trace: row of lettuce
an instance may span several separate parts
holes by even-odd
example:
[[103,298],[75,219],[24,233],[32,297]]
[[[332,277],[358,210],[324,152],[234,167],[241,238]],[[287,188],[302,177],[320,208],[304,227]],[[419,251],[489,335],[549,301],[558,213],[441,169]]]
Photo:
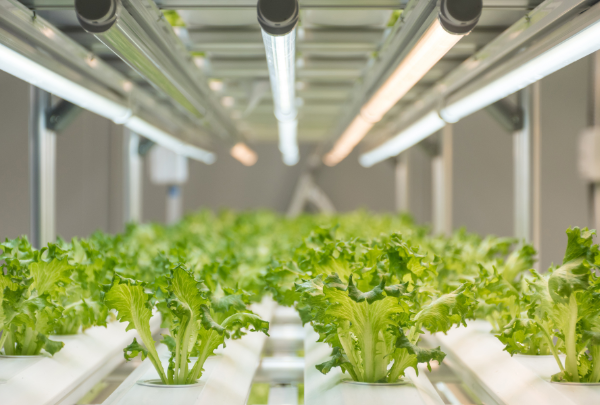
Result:
[[[125,322],[141,336],[123,350],[127,359],[140,355],[151,360],[164,384],[191,384],[201,377],[205,360],[228,339],[237,339],[249,332],[268,333],[269,325],[248,308],[269,294],[281,305],[296,307],[304,323],[310,323],[323,341],[332,347],[332,356],[317,367],[323,374],[338,366],[356,382],[395,382],[420,363],[441,362],[446,355],[438,348],[426,348],[419,344],[422,333],[443,333],[472,319],[487,320],[510,354],[553,355],[561,370],[553,380],[575,382],[600,382],[600,255],[592,240],[595,232],[577,228],[567,230],[567,248],[562,264],[541,272],[535,271],[535,249],[510,238],[482,237],[460,231],[449,237],[429,235],[428,229],[416,225],[406,216],[373,215],[363,212],[334,216],[301,216],[292,220],[269,212],[234,213],[226,211],[216,215],[206,211],[187,217],[176,226],[132,225],[121,235],[96,234],[89,238],[51,244],[40,250],[33,249],[25,237],[1,243],[3,268],[0,278],[0,347],[5,355],[38,355],[42,350],[52,355],[64,347],[60,339],[52,336],[80,333],[93,326],[104,326],[111,321]],[[159,314],[168,333],[161,338],[171,354],[166,369],[161,361],[150,328],[150,319]]]

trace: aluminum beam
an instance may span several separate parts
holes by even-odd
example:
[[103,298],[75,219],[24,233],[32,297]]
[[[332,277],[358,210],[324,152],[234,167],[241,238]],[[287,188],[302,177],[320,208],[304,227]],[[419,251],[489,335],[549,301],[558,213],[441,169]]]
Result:
[[[299,0],[300,7],[304,9],[378,9],[389,10],[400,9],[404,7],[405,0],[303,0]],[[161,9],[169,10],[218,9],[256,9],[256,0],[155,0],[157,6]],[[73,0],[22,0],[22,3],[33,9],[73,9]]]
[[30,180],[30,207],[31,213],[30,222],[30,241],[35,248],[39,249],[56,240],[55,220],[56,216],[55,202],[56,198],[56,134],[47,128],[47,114],[51,107],[51,94],[31,85],[30,102],[29,146]]
[[402,213],[409,212],[409,183],[410,179],[409,174],[410,151],[406,151],[398,156],[395,162],[395,206],[397,212]]
[[439,153],[432,158],[432,173],[433,177],[432,181],[433,187],[432,193],[433,199],[432,208],[433,206],[433,230],[435,234],[441,234],[450,235],[452,232],[452,219],[453,207],[452,203],[453,165],[453,125],[447,125],[441,132],[441,147]]
[[514,133],[513,137],[514,155],[514,231],[515,237],[528,243],[533,243],[535,248],[539,250],[540,226],[540,200],[539,196],[540,190],[540,148],[539,95],[539,82],[519,91],[519,105],[523,112],[523,127]]
[[140,223],[142,219],[143,199],[142,187],[143,181],[143,160],[140,154],[141,139],[139,135],[125,128],[123,136],[124,180],[123,188],[124,202],[124,224],[131,222]]
[[[590,57],[590,79],[589,98],[588,123],[588,127],[592,128],[596,127],[600,127],[600,50]],[[600,230],[600,183],[595,183],[590,186],[593,188],[593,193],[591,210],[592,222],[594,226],[594,229]]]
[[[390,10],[403,9],[406,4],[407,0],[299,0],[301,9],[375,9]],[[155,0],[158,7],[165,10],[202,9],[225,9],[229,8],[240,9],[252,9],[256,8],[256,0]],[[484,0],[484,8],[492,9],[511,10],[527,10],[531,9],[541,2],[538,0]],[[21,2],[30,8],[38,10],[67,9],[73,9],[73,0],[21,0]]]

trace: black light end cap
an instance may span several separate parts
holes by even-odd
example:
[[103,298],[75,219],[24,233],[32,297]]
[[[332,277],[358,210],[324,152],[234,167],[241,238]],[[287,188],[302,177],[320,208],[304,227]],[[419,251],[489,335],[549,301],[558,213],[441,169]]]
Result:
[[482,0],[441,0],[439,16],[442,26],[449,32],[455,34],[467,34],[475,27],[478,22],[482,12]]
[[259,0],[257,4],[257,11],[258,21],[264,31],[273,36],[282,36],[288,34],[293,31],[297,24],[299,19],[299,7],[298,0]]
[[106,32],[116,21],[117,0],[75,0],[75,8],[78,20],[82,27],[87,31],[91,33],[99,33]]

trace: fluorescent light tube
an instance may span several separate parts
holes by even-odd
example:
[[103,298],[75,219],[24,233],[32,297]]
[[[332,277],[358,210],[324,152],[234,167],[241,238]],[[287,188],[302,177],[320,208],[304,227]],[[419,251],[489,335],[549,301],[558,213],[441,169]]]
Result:
[[279,149],[282,154],[284,163],[289,166],[292,166],[297,164],[299,160],[299,149],[297,139],[297,128],[298,124],[296,120],[286,122],[282,121],[278,121],[279,137]]
[[345,158],[364,137],[376,123],[380,121],[383,117],[444,55],[465,35],[463,34],[452,34],[443,27],[439,19],[436,19],[423,35],[417,43],[387,80],[362,108],[360,113],[337,141],[333,148],[324,158],[324,163],[330,166],[335,165]]
[[448,33],[437,18],[419,41],[388,79],[362,108],[361,113],[369,122],[379,122],[387,112],[447,53],[464,35]]
[[278,120],[287,121],[295,119],[297,114],[295,103],[295,29],[288,34],[281,36],[272,36],[263,30],[262,34],[265,47],[269,70],[271,87],[275,106],[275,115]]
[[84,109],[88,110],[113,121],[118,124],[124,123],[131,115],[131,109],[106,98],[64,77],[9,48],[4,45],[0,44],[0,69],[22,80],[72,103]]
[[394,137],[378,147],[364,154],[359,157],[359,163],[364,167],[370,167],[377,163],[397,155],[402,152],[415,145],[435,132],[441,129],[446,125],[445,121],[440,118],[436,112],[431,112]]
[[132,116],[125,124],[126,127],[135,133],[143,136],[151,140],[157,144],[178,154],[210,165],[215,162],[216,158],[215,154],[192,145],[183,142],[165,132],[144,120],[136,116]]
[[240,142],[236,144],[231,148],[230,153],[232,157],[233,157],[241,163],[246,166],[253,166],[257,161],[257,154],[245,144]]
[[366,133],[372,128],[374,124],[365,120],[362,115],[358,114],[346,130],[342,136],[336,143],[334,148],[329,153],[324,156],[323,161],[327,166],[334,166],[336,165],[351,153],[354,148],[363,138]]
[[274,102],[274,113],[279,123],[279,145],[283,156],[283,160],[286,165],[295,165],[299,159],[297,139],[297,115],[295,89],[295,49],[296,27],[299,16],[299,8],[297,0],[259,0],[257,7],[257,17],[261,28],[269,72],[271,88]]
[[554,47],[474,92],[447,106],[440,111],[442,118],[449,123],[454,123],[467,116],[523,88],[600,49],[600,21],[598,21]]

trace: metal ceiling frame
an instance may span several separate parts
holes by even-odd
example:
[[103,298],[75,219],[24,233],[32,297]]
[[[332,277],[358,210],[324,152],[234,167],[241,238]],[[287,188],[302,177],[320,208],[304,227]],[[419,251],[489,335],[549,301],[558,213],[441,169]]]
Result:
[[93,26],[88,26],[80,13],[78,16],[85,27],[124,61],[146,79],[152,85],[169,96],[195,121],[206,120],[214,134],[233,143],[243,140],[241,135],[208,86],[206,79],[194,64],[184,45],[175,34],[172,27],[162,18],[162,14],[152,0],[113,0],[116,7],[116,20],[110,27],[101,31],[95,30]]
[[[348,10],[366,9],[381,10],[397,10],[402,9],[406,6],[407,0],[299,0],[300,6],[302,10],[315,9],[325,9]],[[233,9],[252,9],[256,8],[256,0],[155,0],[156,5],[163,10]],[[22,0],[23,4],[32,9],[39,10],[48,10],[69,9],[73,9],[73,0]],[[533,8],[529,0],[484,0],[484,9],[521,10],[529,10]]]
[[578,22],[588,19],[584,12],[597,2],[593,0],[547,0],[534,10],[511,26],[494,40],[454,70],[407,109],[390,127],[391,138],[372,148],[367,153],[379,149],[385,148],[387,143],[396,138],[404,131],[431,114],[439,114],[440,109],[451,101],[455,101],[472,93],[500,75],[540,54],[561,42],[580,29]]
[[10,49],[78,85],[126,109],[130,109],[137,116],[160,129],[176,137],[182,142],[197,145],[204,145],[208,141],[207,134],[202,127],[193,126],[189,119],[170,106],[158,100],[71,39],[55,27],[15,0],[0,0],[0,43]]

